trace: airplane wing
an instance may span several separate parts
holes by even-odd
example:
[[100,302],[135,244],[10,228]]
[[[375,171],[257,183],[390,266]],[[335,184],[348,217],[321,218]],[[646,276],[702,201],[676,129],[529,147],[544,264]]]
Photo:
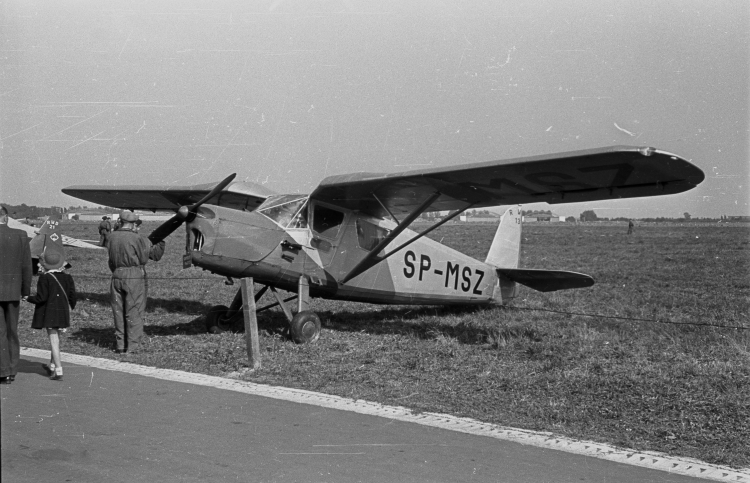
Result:
[[8,216],[8,225],[10,228],[19,229],[25,232],[29,238],[34,238],[38,233],[39,229],[18,221]]
[[[137,209],[154,211],[159,210],[168,210],[173,211],[182,206],[195,203],[211,192],[216,183],[187,186],[141,186],[133,185],[111,186],[102,185],[72,186],[62,189],[62,193],[84,200],[106,206],[133,210]],[[275,193],[258,184],[243,182],[236,182],[231,184],[217,195],[206,201],[207,203],[241,210],[253,211],[258,206],[268,197]]]
[[93,249],[104,249],[106,248],[87,242],[87,241],[74,238],[65,235],[61,235],[63,245],[68,246],[80,248]]
[[614,146],[602,148],[456,166],[412,171],[391,174],[375,173],[356,173],[325,178],[311,195],[311,198],[379,217],[387,217],[389,212],[396,216],[405,216],[418,210],[427,212],[540,202],[553,204],[673,194],[689,190],[698,185],[706,177],[700,169],[677,155],[647,147]]

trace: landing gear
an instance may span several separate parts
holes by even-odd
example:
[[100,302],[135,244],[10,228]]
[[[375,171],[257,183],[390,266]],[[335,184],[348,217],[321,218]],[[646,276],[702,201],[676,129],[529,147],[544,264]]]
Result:
[[[283,299],[274,287],[264,286],[255,295],[255,302],[259,300],[269,288],[278,302],[257,309],[256,313],[278,306],[282,309],[289,323],[289,333],[293,341],[298,344],[313,343],[319,338],[321,329],[321,322],[319,317],[313,312],[309,310],[309,285],[306,277],[301,276],[298,285],[298,295]],[[207,332],[215,334],[221,333],[229,330],[238,331],[243,327],[242,296],[239,289],[230,306],[218,305],[211,307],[206,316],[205,323]],[[297,313],[294,315],[286,303],[297,298]]]
[[206,328],[207,332],[214,334],[223,333],[226,329],[221,328],[221,319],[225,317],[229,309],[226,305],[215,305],[210,308],[206,316],[205,323]]
[[294,342],[299,344],[315,342],[320,337],[321,322],[318,316],[313,311],[303,311],[297,313],[292,319],[290,323],[290,330],[292,339]]

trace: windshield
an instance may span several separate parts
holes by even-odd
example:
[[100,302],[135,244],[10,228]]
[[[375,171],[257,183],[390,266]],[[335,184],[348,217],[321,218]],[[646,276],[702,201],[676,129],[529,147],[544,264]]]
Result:
[[307,228],[306,211],[305,207],[308,197],[299,195],[280,195],[270,197],[256,210],[286,229],[291,224],[291,228]]

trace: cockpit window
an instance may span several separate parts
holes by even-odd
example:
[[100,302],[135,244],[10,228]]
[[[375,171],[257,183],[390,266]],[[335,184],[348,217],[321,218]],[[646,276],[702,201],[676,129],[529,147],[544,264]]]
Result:
[[293,229],[303,229],[308,227],[307,219],[308,215],[308,209],[306,203],[303,208],[294,216],[292,220],[288,226],[288,228]]
[[306,215],[307,211],[306,207],[307,197],[302,197],[299,195],[281,195],[269,197],[257,210],[257,211],[285,228],[303,228],[307,227]]
[[390,232],[390,230],[380,227],[372,223],[360,219],[356,219],[356,228],[359,246],[368,251],[373,250],[381,241],[387,237]]
[[313,231],[327,238],[335,238],[338,234],[340,227],[344,220],[345,214],[339,211],[319,205],[315,205],[313,215]]

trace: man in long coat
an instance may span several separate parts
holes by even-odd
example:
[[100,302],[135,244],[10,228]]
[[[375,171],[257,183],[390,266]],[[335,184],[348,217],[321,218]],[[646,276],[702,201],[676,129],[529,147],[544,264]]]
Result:
[[6,207],[0,207],[0,383],[9,384],[15,379],[20,353],[20,346],[17,329],[18,325],[20,299],[29,296],[32,277],[32,263],[28,237],[24,231],[8,227],[8,213]]

